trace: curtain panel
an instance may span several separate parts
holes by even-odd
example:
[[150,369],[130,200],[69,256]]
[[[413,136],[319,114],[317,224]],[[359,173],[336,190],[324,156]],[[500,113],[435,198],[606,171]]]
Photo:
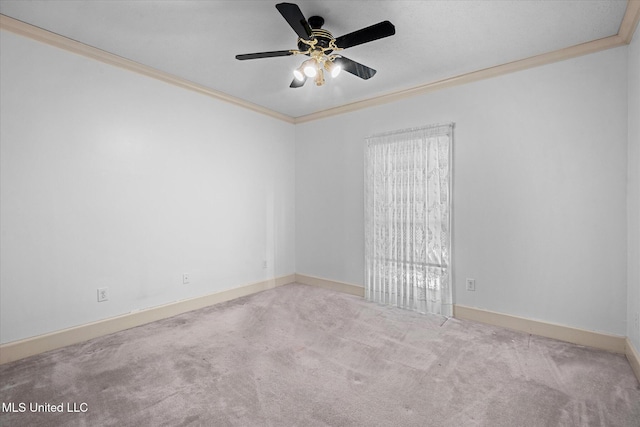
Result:
[[452,123],[376,135],[366,138],[365,161],[365,296],[368,300],[396,306],[421,312],[452,316],[451,251],[451,179],[453,128]]

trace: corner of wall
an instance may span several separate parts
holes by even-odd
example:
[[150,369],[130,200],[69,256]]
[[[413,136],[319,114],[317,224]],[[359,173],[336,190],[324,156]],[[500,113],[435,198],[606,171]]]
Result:
[[626,349],[625,353],[631,367],[639,383],[640,381],[640,354],[631,342],[627,337],[626,344]]
[[627,138],[628,149],[627,178],[627,335],[629,342],[636,350],[640,349],[640,119],[640,58],[640,37],[636,35],[627,48],[627,98],[628,103]]

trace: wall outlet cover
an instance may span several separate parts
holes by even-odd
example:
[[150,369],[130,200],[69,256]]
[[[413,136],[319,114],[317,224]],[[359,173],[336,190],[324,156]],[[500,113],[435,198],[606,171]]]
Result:
[[469,291],[474,291],[476,290],[475,283],[475,279],[471,279],[469,278],[467,279],[466,280],[466,290]]

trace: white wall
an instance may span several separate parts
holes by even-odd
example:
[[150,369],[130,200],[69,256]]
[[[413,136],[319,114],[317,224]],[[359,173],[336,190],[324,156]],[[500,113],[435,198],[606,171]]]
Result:
[[[623,47],[525,71],[296,126],[296,272],[363,286],[363,138],[374,133],[448,121],[456,122],[454,149],[454,298],[456,303],[581,328],[626,336],[627,261],[626,230],[627,128],[627,47]],[[476,278],[477,292],[464,291],[464,278]]]
[[[1,32],[1,215],[0,340],[4,343],[190,297],[194,297],[295,272],[294,233],[294,129],[293,125],[9,33]],[[97,304],[96,288],[109,287],[110,301]],[[184,272],[191,273],[191,284],[183,286],[181,277]],[[263,260],[268,260],[268,268],[263,270]]]
[[628,212],[627,218],[628,224],[628,285],[627,314],[628,318],[627,335],[634,345],[636,350],[640,351],[640,326],[637,322],[636,316],[640,316],[640,36],[637,32],[628,49],[628,174],[627,192]]
[[[640,309],[638,250],[639,230],[638,43],[604,52],[311,123],[294,126],[5,32],[1,33],[0,166],[1,210],[0,342],[7,342],[290,273],[300,273],[363,285],[363,138],[378,132],[449,121],[457,122],[454,157],[454,254],[456,303],[629,337],[640,349],[640,333],[634,333],[632,315]],[[96,303],[96,288],[109,286],[110,302]],[[478,289],[474,294],[464,291],[464,277],[475,277]],[[191,285],[181,285],[182,272],[191,273]]]

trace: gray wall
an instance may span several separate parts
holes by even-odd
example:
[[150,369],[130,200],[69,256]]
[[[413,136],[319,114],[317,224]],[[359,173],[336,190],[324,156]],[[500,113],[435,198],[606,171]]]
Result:
[[[632,323],[640,308],[638,182],[639,55],[637,37],[630,48],[620,48],[314,122],[294,126],[5,32],[1,33],[1,211],[0,342],[7,342],[294,272],[363,285],[363,138],[374,133],[440,122],[456,121],[454,156],[454,296],[456,303],[602,332],[629,336],[640,349],[640,334]],[[96,303],[96,288],[109,286],[110,302]],[[476,293],[463,290],[466,276],[477,279]],[[191,285],[181,285],[181,274],[191,273]]]
[[[0,338],[3,343],[250,283],[294,273],[294,126],[235,106],[2,31],[1,90],[1,227]],[[110,301],[97,304],[96,288],[109,287]],[[182,273],[190,273],[190,284],[182,285]]]
[[[363,286],[363,139],[369,134],[435,123],[455,121],[454,164],[454,297],[455,303],[591,330],[626,336],[627,260],[626,230],[627,108],[627,47],[623,47],[355,112],[296,126],[296,272]],[[464,279],[476,278],[477,292],[465,292]]]
[[628,195],[628,283],[627,316],[628,320],[627,335],[634,345],[635,349],[640,353],[640,36],[636,31],[636,36],[629,47],[628,72],[628,179],[627,187]]

